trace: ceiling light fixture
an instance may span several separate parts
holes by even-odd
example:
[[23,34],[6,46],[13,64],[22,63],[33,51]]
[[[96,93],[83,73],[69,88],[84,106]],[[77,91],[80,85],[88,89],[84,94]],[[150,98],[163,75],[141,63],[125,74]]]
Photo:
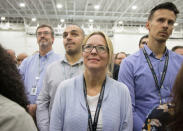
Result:
[[32,21],[35,22],[36,20],[36,18],[32,18]]
[[93,19],[89,19],[89,22],[93,23],[91,22],[95,21]]
[[95,10],[98,10],[100,7],[100,5],[96,5],[94,6]]
[[64,19],[60,19],[60,23],[61,21],[62,23],[66,21]]
[[123,24],[123,22],[121,21],[119,21],[118,24]]
[[20,3],[20,5],[19,3],[20,7],[25,7],[25,3]]
[[62,4],[57,4],[57,8],[59,9],[63,7]]
[[1,17],[1,19],[2,21],[6,19],[5,17]]
[[174,23],[174,26],[178,26],[178,23]]
[[137,9],[137,6],[132,6],[133,11],[134,10]]

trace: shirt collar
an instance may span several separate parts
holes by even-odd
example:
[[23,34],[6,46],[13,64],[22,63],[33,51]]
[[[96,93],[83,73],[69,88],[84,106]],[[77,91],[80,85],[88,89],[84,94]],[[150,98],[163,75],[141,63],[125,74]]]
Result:
[[40,55],[39,53],[39,57],[42,57],[47,58],[53,54],[54,53],[53,50],[51,50],[44,56],[40,56]]
[[[61,60],[61,63],[66,63],[70,65],[65,55],[64,56]],[[74,65],[78,64],[83,63],[83,58],[82,57],[74,64],[72,65]]]
[[[148,55],[151,56],[155,57],[155,55],[150,48],[146,45],[144,45],[144,47]],[[168,50],[166,46],[166,50],[164,54],[163,55],[164,58],[167,53],[168,55]]]

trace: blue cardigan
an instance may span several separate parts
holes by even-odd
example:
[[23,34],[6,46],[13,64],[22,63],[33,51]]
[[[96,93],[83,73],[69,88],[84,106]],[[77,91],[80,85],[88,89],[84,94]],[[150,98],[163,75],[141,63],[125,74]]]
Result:
[[[83,74],[78,76],[71,79],[66,80],[60,83],[59,87],[58,87],[53,106],[51,114],[50,129],[50,131],[87,131],[88,123],[88,112],[86,106],[83,90]],[[107,76],[103,101],[101,109],[102,111],[102,123],[103,125],[102,130],[105,131],[132,131],[133,127],[132,107],[131,102],[131,98],[127,87],[122,83],[114,80]]]

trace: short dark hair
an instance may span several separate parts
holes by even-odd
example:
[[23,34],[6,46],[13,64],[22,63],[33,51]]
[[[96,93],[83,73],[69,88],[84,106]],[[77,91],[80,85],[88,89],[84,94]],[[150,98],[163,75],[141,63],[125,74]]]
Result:
[[139,43],[139,47],[141,43],[144,38],[148,38],[148,35],[145,35],[141,37]]
[[52,27],[50,25],[42,24],[43,25],[39,25],[36,30],[36,34],[37,36],[37,32],[39,28],[41,28],[48,27],[51,31],[52,37],[54,37],[54,31]]
[[183,49],[183,46],[174,46],[172,49],[172,51],[176,51],[175,50],[180,48]]
[[124,54],[127,58],[127,54],[124,52],[120,52],[115,55],[115,59],[117,59],[119,54]]
[[156,11],[160,9],[167,9],[174,12],[174,13],[177,18],[177,13],[178,15],[179,11],[176,6],[176,5],[171,2],[164,2],[166,3],[162,3],[156,6],[150,11],[150,15],[148,16],[148,20],[151,20],[153,15],[155,12]]

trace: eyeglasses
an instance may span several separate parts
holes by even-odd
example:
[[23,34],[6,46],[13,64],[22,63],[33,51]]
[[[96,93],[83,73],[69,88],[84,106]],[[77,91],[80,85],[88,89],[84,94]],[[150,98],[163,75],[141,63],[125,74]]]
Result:
[[82,45],[82,51],[88,53],[89,53],[95,48],[97,52],[98,53],[102,54],[108,52],[108,47],[102,45],[96,46],[91,45],[87,44],[89,45]]
[[146,45],[148,44],[146,43],[148,42],[144,41],[142,42],[141,43],[141,44]]
[[42,34],[45,36],[47,36],[51,34],[51,32],[45,31],[43,32],[37,32],[37,36],[42,36]]

